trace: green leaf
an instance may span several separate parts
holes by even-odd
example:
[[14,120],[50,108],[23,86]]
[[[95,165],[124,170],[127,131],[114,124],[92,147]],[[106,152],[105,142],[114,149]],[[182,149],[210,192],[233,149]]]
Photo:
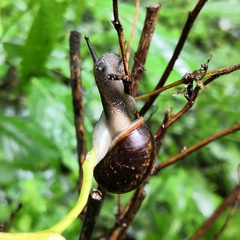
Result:
[[0,151],[3,153],[2,156],[8,162],[16,167],[18,166],[25,169],[33,169],[44,168],[55,163],[58,157],[58,150],[51,140],[47,138],[42,133],[37,126],[31,123],[30,121],[15,117],[9,117],[0,115]]
[[53,0],[41,0],[40,7],[32,25],[25,44],[24,46],[22,58],[22,70],[21,74],[22,78],[21,87],[23,87],[28,83],[29,76],[42,74],[44,70],[46,62],[59,36],[59,32],[62,26],[64,18],[64,12],[66,8],[66,2],[61,2]]

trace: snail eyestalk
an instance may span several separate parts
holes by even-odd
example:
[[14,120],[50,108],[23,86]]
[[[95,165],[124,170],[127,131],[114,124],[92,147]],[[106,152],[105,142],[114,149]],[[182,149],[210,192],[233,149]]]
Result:
[[96,54],[93,48],[88,36],[85,36],[85,39],[87,43],[89,49],[94,62],[94,63],[98,61],[99,59]]

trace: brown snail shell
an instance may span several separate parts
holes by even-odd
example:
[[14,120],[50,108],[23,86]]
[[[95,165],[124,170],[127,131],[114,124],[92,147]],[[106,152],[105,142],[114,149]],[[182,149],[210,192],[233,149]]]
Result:
[[153,167],[155,155],[154,146],[154,140],[152,135],[147,127],[144,122],[142,118],[136,120],[126,129],[122,132],[114,139],[108,152],[104,158],[97,164],[94,170],[94,176],[98,184],[104,189],[110,192],[117,193],[123,193],[128,192],[138,187],[146,178],[150,173]]

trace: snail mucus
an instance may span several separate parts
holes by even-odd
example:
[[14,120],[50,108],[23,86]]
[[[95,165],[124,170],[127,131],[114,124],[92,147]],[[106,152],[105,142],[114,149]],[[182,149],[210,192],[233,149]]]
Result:
[[100,58],[98,58],[87,36],[85,38],[94,62],[94,75],[97,86],[99,90],[103,108],[101,116],[94,129],[92,144],[96,152],[96,156],[94,172],[94,177],[98,184],[104,189],[110,192],[118,194],[128,192],[138,187],[146,178],[150,173],[153,167],[155,157],[154,142],[153,136],[144,122],[142,117],[138,117],[137,119],[133,119],[137,112],[135,100],[129,93],[124,81],[111,76],[124,76],[125,72],[122,58],[118,55],[114,53],[106,53]]

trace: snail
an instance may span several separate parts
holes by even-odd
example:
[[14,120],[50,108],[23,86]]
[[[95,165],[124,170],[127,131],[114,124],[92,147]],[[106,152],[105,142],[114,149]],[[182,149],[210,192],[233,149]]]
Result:
[[96,157],[94,171],[94,177],[98,184],[104,189],[110,192],[119,194],[131,191],[139,186],[146,178],[150,173],[153,167],[155,156],[155,146],[153,136],[144,122],[143,118],[139,116],[135,119],[134,118],[137,114],[136,104],[134,99],[129,93],[129,81],[124,80],[125,73],[122,58],[118,55],[114,53],[106,53],[100,58],[98,58],[87,36],[85,38],[94,63],[94,76],[100,95],[103,107],[103,111],[100,118],[95,127],[93,134],[92,144],[96,151]]

